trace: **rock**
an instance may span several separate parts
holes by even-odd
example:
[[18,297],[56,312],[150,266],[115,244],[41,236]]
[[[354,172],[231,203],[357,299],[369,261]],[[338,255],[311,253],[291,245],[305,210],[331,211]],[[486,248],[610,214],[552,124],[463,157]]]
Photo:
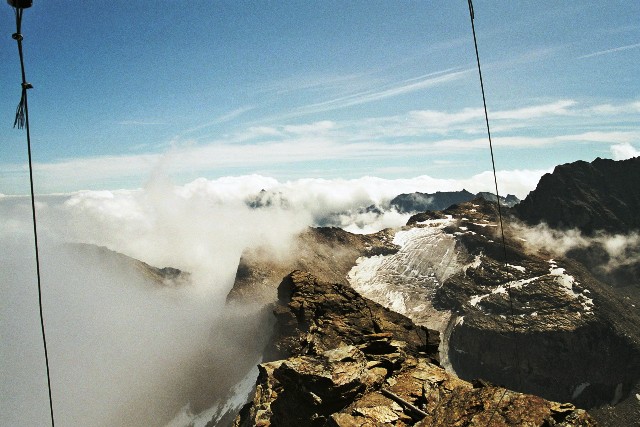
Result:
[[391,241],[388,229],[369,235],[353,234],[336,227],[320,227],[310,228],[296,237],[292,243],[291,256],[274,257],[271,250],[259,247],[245,250],[240,259],[233,287],[227,297],[229,301],[269,304],[276,301],[276,291],[283,277],[294,270],[313,271],[316,276],[323,280],[336,283],[347,283],[346,276],[359,257],[392,253],[398,249]]
[[[479,198],[495,202],[497,198],[494,193],[484,192],[473,194],[464,189],[460,191],[426,193],[416,192],[408,194],[404,193],[397,196],[390,201],[390,207],[394,208],[401,213],[418,213],[428,211],[435,211],[447,209],[453,205],[468,202],[474,199]],[[500,201],[502,205],[512,207],[520,201],[515,195],[509,195],[505,198],[501,196]]]
[[[527,253],[514,231],[505,226],[505,249],[495,228],[481,225],[498,223],[494,205],[476,200],[444,211],[460,222],[448,230],[456,234],[462,260],[466,256],[467,266],[447,279],[435,293],[434,304],[436,308],[453,310],[459,318],[449,335],[449,360],[456,373],[466,380],[481,378],[520,391],[535,394],[551,400],[570,401],[584,408],[599,406],[609,401],[621,382],[628,391],[640,378],[640,342],[636,325],[640,325],[637,313],[628,313],[607,288],[577,263],[564,259],[552,259],[549,255]],[[576,394],[575,390],[581,383],[590,383],[589,387]]]
[[397,196],[390,201],[390,206],[394,208],[399,212],[404,213],[410,213],[423,212],[428,210],[435,211],[445,209],[452,205],[472,200],[477,196],[465,190],[461,191],[445,192],[438,192],[430,194],[417,192],[406,194],[401,194]]
[[616,161],[598,158],[590,163],[582,161],[557,166],[551,174],[544,174],[537,186],[523,201],[514,208],[518,217],[531,224],[545,222],[553,228],[577,228],[588,234],[601,230],[617,233],[627,233],[640,228],[640,156],[629,160]]
[[288,355],[285,359],[261,364],[254,397],[233,422],[236,427],[257,425],[266,426],[425,426],[484,425],[491,419],[496,420],[493,425],[516,426],[588,426],[595,425],[585,412],[570,406],[547,401],[538,397],[516,393],[484,383],[479,388],[450,374],[436,364],[433,353],[425,352],[424,341],[418,337],[420,329],[405,317],[389,311],[342,285],[322,282],[309,273],[295,271],[284,279],[279,288],[280,300],[275,310],[278,321],[275,340],[281,350]]
[[415,325],[407,318],[362,297],[352,289],[344,285],[321,282],[313,275],[300,271],[294,271],[283,279],[278,289],[279,304],[273,310],[277,320],[276,329],[270,354],[277,357],[305,354],[316,354],[346,344],[357,346],[371,358],[384,362],[381,366],[397,364],[406,354],[415,355],[425,353],[437,360],[438,333]]

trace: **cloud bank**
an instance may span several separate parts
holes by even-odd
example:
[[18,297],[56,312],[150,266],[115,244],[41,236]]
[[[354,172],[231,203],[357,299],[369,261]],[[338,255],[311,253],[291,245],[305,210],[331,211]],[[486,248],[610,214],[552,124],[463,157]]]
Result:
[[[168,144],[172,147],[164,152],[74,157],[35,162],[37,190],[42,193],[69,191],[91,188],[129,188],[138,185],[156,170],[162,169],[184,184],[199,176],[215,176],[262,171],[274,176],[289,178],[311,175],[331,179],[337,176],[360,176],[367,174],[382,176],[412,176],[436,169],[441,174],[444,162],[465,166],[447,172],[461,179],[460,170],[479,171],[477,153],[488,149],[482,108],[466,108],[452,111],[427,109],[408,111],[400,114],[352,119],[291,122],[281,119],[266,120],[235,125],[225,133],[210,127],[252,112],[256,107],[244,107],[173,136]],[[561,99],[550,102],[489,111],[494,144],[503,160],[497,166],[501,168],[527,168],[519,149],[533,150],[543,148],[603,151],[610,147],[615,159],[636,154],[640,133],[637,128],[637,115],[640,111],[640,103],[636,101],[617,104],[583,104],[571,99]],[[0,164],[1,191],[16,194],[28,179],[24,164]],[[614,120],[616,127],[608,125]]]

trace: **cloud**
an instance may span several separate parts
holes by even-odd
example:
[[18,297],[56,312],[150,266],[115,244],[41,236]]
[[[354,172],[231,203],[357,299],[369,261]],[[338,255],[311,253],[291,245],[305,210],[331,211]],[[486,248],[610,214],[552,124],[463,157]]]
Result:
[[557,140],[562,141],[574,141],[595,142],[599,142],[612,143],[610,142],[628,143],[640,139],[640,130],[636,131],[593,131],[572,135],[564,135],[556,137]]
[[569,108],[577,105],[577,102],[573,100],[561,100],[551,103],[516,109],[491,112],[489,114],[490,119],[503,120],[507,119],[516,120],[539,118],[541,117],[559,115],[569,115],[573,113]]
[[[471,150],[487,150],[482,108],[465,108],[454,111],[430,110],[412,110],[402,114],[353,120],[327,120],[280,124],[255,124],[209,140],[178,137],[166,153],[131,153],[126,155],[73,158],[35,164],[36,178],[42,192],[62,191],[81,188],[115,188],[141,184],[152,171],[159,168],[169,169],[170,173],[186,175],[191,179],[198,175],[214,174],[219,175],[256,170],[287,171],[288,176],[299,175],[315,170],[320,174],[342,175],[354,161],[376,161],[372,172],[399,167],[398,162],[428,153],[437,157],[433,160],[451,161],[453,156],[469,156]],[[630,155],[629,146],[640,140],[640,130],[631,122],[623,128],[607,130],[605,125],[612,120],[623,124],[637,115],[640,105],[638,101],[616,104],[580,105],[575,100],[566,99],[490,112],[493,143],[504,151],[514,148],[539,148],[549,146],[573,147],[579,144],[594,144],[603,143],[616,146],[613,152],[616,156]],[[4,185],[15,185],[26,172],[23,164],[1,164],[0,173]],[[227,118],[247,112],[248,107],[230,112]],[[336,170],[317,166],[335,160]],[[564,133],[566,129],[575,129],[574,133]]]
[[593,259],[591,265],[587,265],[588,268],[601,272],[609,273],[618,268],[639,263],[638,250],[640,246],[640,234],[634,232],[627,234],[609,234],[602,232],[598,233],[594,236],[585,236],[578,229],[563,230],[550,228],[547,224],[542,223],[535,226],[529,226],[519,223],[511,223],[510,228],[515,231],[516,235],[521,238],[526,249],[534,253],[541,251],[549,253],[553,256],[566,256],[570,251],[600,248],[606,253],[606,257],[601,257],[599,266]]
[[173,138],[174,140],[182,138],[188,135],[206,128],[222,124],[231,121],[252,110],[256,107],[254,106],[245,106],[232,110],[219,116],[208,122],[192,127],[181,132]]
[[622,46],[605,50],[598,51],[581,56],[580,56],[576,59],[583,59],[598,56],[614,53],[628,50],[633,49],[640,48],[640,42],[635,44]]
[[640,150],[638,150],[633,146],[629,143],[620,143],[622,144],[617,144],[610,147],[611,154],[614,160],[624,160],[640,156]]
[[294,112],[283,117],[290,118],[313,113],[324,112],[377,101],[425,89],[460,79],[473,70],[469,69],[458,71],[461,67],[455,67],[427,74],[421,77],[406,80],[390,86],[376,90],[369,90],[336,98],[326,101],[315,103],[300,107]]

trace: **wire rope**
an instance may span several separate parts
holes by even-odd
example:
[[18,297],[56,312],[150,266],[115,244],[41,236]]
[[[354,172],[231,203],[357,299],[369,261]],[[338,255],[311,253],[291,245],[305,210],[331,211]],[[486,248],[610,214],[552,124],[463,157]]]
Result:
[[12,38],[17,41],[21,70],[22,84],[21,99],[16,110],[16,114],[13,127],[24,128],[26,133],[29,172],[31,205],[35,253],[39,309],[40,323],[45,358],[49,403],[51,426],[55,426],[49,361],[43,312],[41,276],[38,237],[33,173],[32,156],[29,119],[28,106],[28,92],[33,86],[26,81],[26,76],[22,43],[23,39],[21,32],[22,17],[24,8],[14,6],[16,21],[16,33],[12,34]]
[[[472,0],[468,0],[468,4],[474,44],[477,65],[482,95],[485,120],[490,150],[496,197],[496,201],[498,213],[505,268],[506,269],[508,262],[502,212],[498,187],[496,168],[487,108],[485,92],[483,81],[478,49],[477,39],[474,22],[475,16]],[[516,362],[515,368],[518,378],[518,388],[521,388],[520,361],[518,339],[514,317],[513,299],[511,285],[507,282],[507,293],[509,302],[511,325],[514,342],[514,350]],[[506,386],[499,400],[496,404],[487,423],[488,427],[494,417],[508,390]]]

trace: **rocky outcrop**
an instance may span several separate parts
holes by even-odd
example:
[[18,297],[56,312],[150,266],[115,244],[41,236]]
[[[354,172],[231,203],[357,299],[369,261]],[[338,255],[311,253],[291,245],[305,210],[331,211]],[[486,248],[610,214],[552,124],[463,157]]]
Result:
[[597,158],[591,163],[581,161],[557,166],[551,174],[544,174],[537,186],[515,209],[517,216],[531,224],[545,222],[553,228],[575,228],[589,234],[599,230],[616,233],[627,233],[633,230],[640,230],[640,156],[629,160],[617,161]]
[[259,303],[268,304],[276,301],[277,288],[282,278],[293,270],[313,271],[316,276],[326,281],[338,283],[347,283],[346,276],[359,257],[393,253],[398,249],[391,241],[390,230],[383,230],[375,234],[365,235],[353,234],[336,227],[320,227],[308,229],[295,238],[288,253],[279,257],[268,249],[259,247],[245,250],[240,260],[233,288],[227,297],[228,301]]
[[[462,260],[466,257],[466,265],[461,271],[447,279],[436,292],[434,302],[435,308],[452,310],[457,317],[449,339],[449,359],[456,373],[466,379],[482,377],[518,390],[540,395],[549,399],[570,401],[584,408],[594,408],[604,405],[617,405],[621,400],[636,401],[632,392],[640,379],[640,316],[631,303],[620,298],[579,264],[569,259],[554,259],[544,253],[533,254],[526,252],[515,230],[505,227],[505,247],[502,246],[495,206],[477,201],[471,204],[461,204],[445,212],[458,220],[446,230],[456,235]],[[624,419],[634,420],[633,409]],[[607,418],[601,418],[604,424],[613,425]]]
[[595,425],[587,414],[569,404],[559,404],[534,396],[517,393],[480,381],[473,384],[459,379],[437,365],[437,334],[416,326],[408,319],[360,296],[345,285],[322,282],[308,273],[295,271],[284,279],[278,290],[280,300],[275,310],[277,321],[274,350],[288,358],[261,364],[254,399],[241,411],[233,426],[455,426],[459,425],[534,426],[588,426]]
[[[495,204],[476,199],[439,212],[416,213],[400,230],[385,230],[377,235],[359,236],[332,228],[312,229],[300,239],[294,256],[285,260],[245,252],[235,285],[242,290],[234,295],[255,302],[255,291],[263,292],[263,302],[275,301],[278,278],[295,268],[318,272],[319,282],[348,284],[358,292],[346,293],[356,305],[360,294],[412,319],[414,324],[440,331],[441,343],[439,363],[466,381],[481,378],[521,392],[532,393],[551,400],[568,401],[594,413],[603,424],[613,426],[638,418],[640,407],[635,397],[640,391],[640,315],[633,300],[621,296],[575,261],[543,253],[528,253],[516,227],[505,226],[505,244],[503,248]],[[309,315],[307,299],[315,295],[315,291],[297,302],[312,328],[302,330],[293,341],[277,340],[270,353],[274,358],[297,357],[296,347],[317,348],[304,356],[314,356],[343,344],[359,347],[365,342],[344,340],[339,334],[317,335],[314,328],[333,328],[308,320],[322,315],[330,306]],[[298,325],[298,318],[276,309],[280,319],[277,325]],[[344,312],[328,325],[340,324],[352,315]],[[366,326],[366,335],[380,333],[372,326]],[[509,212],[503,211],[505,222],[510,221]],[[353,331],[365,326],[348,324]]]
[[[349,275],[351,285],[366,297],[407,315],[415,322],[438,329],[443,339],[441,361],[464,379],[483,378],[519,391],[536,394],[551,400],[570,401],[584,408],[595,408],[616,403],[606,414],[620,414],[623,402],[632,408],[622,419],[630,420],[637,409],[634,396],[640,374],[640,340],[637,332],[640,319],[632,301],[621,298],[579,264],[569,259],[554,259],[547,253],[528,253],[516,229],[506,225],[504,248],[495,204],[477,199],[439,212],[423,212],[410,218],[407,226],[396,231],[393,242],[399,246],[395,254],[360,259]],[[611,418],[601,418],[605,425],[616,425]],[[433,320],[439,318],[449,323],[437,325]],[[510,220],[507,212],[503,212],[506,223]]]

